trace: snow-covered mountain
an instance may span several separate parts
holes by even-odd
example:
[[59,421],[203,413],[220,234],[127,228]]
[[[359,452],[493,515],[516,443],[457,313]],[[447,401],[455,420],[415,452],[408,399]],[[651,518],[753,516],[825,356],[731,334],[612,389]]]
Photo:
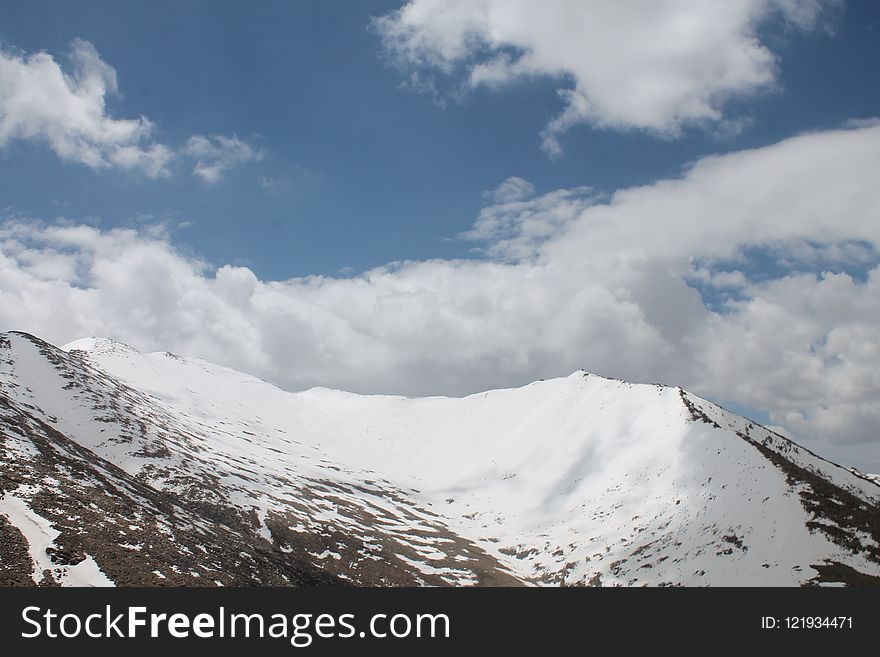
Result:
[[0,583],[228,585],[232,584],[485,585],[542,584],[637,585],[717,585],[880,584],[880,486],[868,477],[829,462],[766,429],[679,388],[632,384],[579,372],[568,377],[458,398],[365,396],[318,388],[292,394],[249,376],[193,358],[137,351],[113,340],[87,338],[58,348],[25,333],[0,333]]

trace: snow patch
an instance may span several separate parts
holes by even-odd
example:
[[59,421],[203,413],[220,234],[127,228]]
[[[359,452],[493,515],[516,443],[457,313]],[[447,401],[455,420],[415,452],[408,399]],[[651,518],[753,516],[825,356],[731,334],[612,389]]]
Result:
[[52,562],[47,550],[54,546],[54,541],[60,534],[49,521],[33,511],[26,500],[18,494],[30,492],[24,487],[19,487],[16,491],[6,492],[0,499],[0,512],[20,531],[27,541],[30,555],[34,565],[33,580],[38,584],[43,578],[43,573],[48,570],[62,586],[89,587],[111,587],[116,585],[103,572],[91,556],[87,555],[85,559],[76,565],[60,566]]

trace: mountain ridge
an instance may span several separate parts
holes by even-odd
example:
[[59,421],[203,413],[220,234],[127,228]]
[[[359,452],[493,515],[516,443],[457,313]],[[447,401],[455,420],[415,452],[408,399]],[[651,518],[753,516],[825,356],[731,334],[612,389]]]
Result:
[[[401,585],[546,584],[670,585],[741,584],[876,584],[880,579],[880,486],[869,478],[832,463],[771,431],[677,387],[629,383],[579,371],[567,377],[460,398],[367,396],[319,388],[291,394],[258,379],[202,361],[160,352],[145,354],[118,342],[89,338],[57,348],[31,335],[11,332],[0,338],[0,435],[12,457],[0,473],[3,495],[40,512],[59,535],[48,543],[66,545],[81,563],[91,560],[116,584],[220,583]],[[171,538],[160,546],[139,531],[125,529],[122,511],[94,530],[51,513],[52,505],[80,508],[97,494],[102,508],[113,504],[85,483],[101,477],[116,482],[118,496],[151,510],[146,525],[165,528]],[[248,544],[259,551],[248,559],[217,551],[225,580],[194,557],[222,537],[227,544]],[[22,546],[9,522],[13,515],[0,513],[7,542]],[[157,568],[125,572],[121,565],[136,558]],[[59,454],[75,460],[83,474],[70,477]],[[110,526],[129,537],[100,545]],[[62,583],[69,572],[62,563],[48,579]]]

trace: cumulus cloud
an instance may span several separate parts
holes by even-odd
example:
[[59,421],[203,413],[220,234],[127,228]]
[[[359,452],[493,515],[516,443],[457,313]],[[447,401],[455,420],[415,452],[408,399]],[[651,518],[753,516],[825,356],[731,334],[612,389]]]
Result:
[[15,140],[39,140],[44,142],[62,159],[81,163],[94,168],[116,167],[140,170],[152,177],[167,175],[172,153],[166,146],[152,142],[153,125],[147,118],[117,119],[107,113],[106,96],[118,93],[116,71],[102,60],[92,43],[78,39],[73,42],[69,58],[71,70],[66,74],[51,55],[41,52],[27,56],[9,51],[0,51],[0,148]]
[[795,272],[768,282],[748,285],[743,299],[732,302],[730,314],[709,316],[706,325],[691,337],[699,361],[698,386],[715,388],[715,393],[755,408],[766,403],[761,400],[774,399],[773,404],[768,408],[772,422],[785,428],[794,435],[815,440],[832,440],[866,444],[876,455],[880,422],[880,346],[876,329],[880,320],[880,269],[875,265],[864,282],[858,282],[850,274],[825,271],[819,273]]
[[834,0],[643,0],[621,3],[598,0],[409,0],[405,7],[375,20],[386,47],[401,65],[412,68],[411,77],[427,70],[463,77],[465,88],[498,87],[531,76],[547,76],[567,81],[558,91],[564,108],[542,132],[543,148],[552,156],[561,154],[560,135],[576,124],[587,122],[602,128],[644,130],[666,137],[675,136],[687,125],[723,122],[723,107],[730,98],[774,87],[778,59],[759,39],[758,28],[769,19],[779,17],[800,29],[809,29],[818,22],[824,6],[839,4]]
[[40,52],[27,55],[9,50],[0,50],[0,149],[15,141],[42,141],[61,159],[99,169],[115,168],[140,172],[151,178],[171,176],[174,162],[182,157],[196,160],[194,173],[209,183],[217,182],[226,170],[260,158],[260,151],[236,137],[193,135],[180,150],[176,150],[155,140],[155,125],[147,118],[124,119],[112,117],[107,107],[107,98],[119,93],[117,74],[113,67],[102,59],[92,43],[77,38],[71,45],[67,71],[48,53]]
[[539,194],[523,180],[509,180],[486,195],[487,205],[467,236],[486,250],[483,259],[398,262],[346,278],[319,276],[263,282],[248,267],[213,267],[174,248],[168,234],[11,220],[0,228],[0,327],[29,330],[58,343],[93,334],[115,337],[142,348],[194,354],[251,373],[291,389],[322,385],[365,392],[460,394],[569,373],[580,367],[617,377],[682,385],[713,399],[767,412],[773,422],[828,456],[877,470],[880,373],[880,190],[873,175],[880,167],[880,125],[803,135],[764,148],[704,158],[677,177],[599,197],[584,188]]

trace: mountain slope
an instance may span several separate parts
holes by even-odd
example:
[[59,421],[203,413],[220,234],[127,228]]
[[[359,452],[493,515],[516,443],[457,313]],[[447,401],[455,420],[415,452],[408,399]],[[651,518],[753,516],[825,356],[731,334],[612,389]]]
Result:
[[77,564],[61,564],[51,579],[64,583],[108,579],[119,584],[210,583],[503,584],[704,585],[838,583],[877,583],[880,572],[880,486],[867,478],[830,463],[759,426],[678,388],[630,384],[583,373],[509,390],[496,390],[459,399],[364,396],[322,389],[290,394],[252,377],[196,359],[163,353],[143,354],[118,342],[89,338],[58,349],[26,334],[9,333],[0,338],[0,435],[6,455],[0,471],[0,539],[14,546],[15,563],[0,565],[0,576],[10,583],[41,578],[33,537],[27,536],[21,510],[28,510],[59,536],[47,541],[51,550],[70,553]]

